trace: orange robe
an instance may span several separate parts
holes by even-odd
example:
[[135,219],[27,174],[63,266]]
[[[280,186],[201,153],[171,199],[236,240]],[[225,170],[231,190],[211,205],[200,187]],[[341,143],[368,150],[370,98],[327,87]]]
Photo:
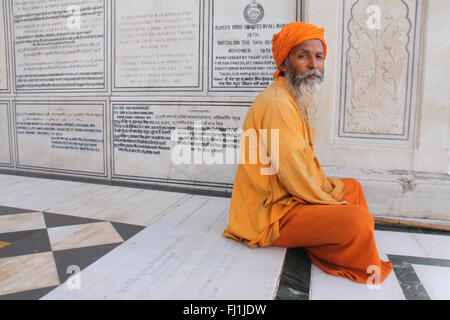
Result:
[[[367,267],[374,266],[380,270],[380,281],[384,280],[392,269],[392,263],[380,261],[374,238],[374,223],[366,203],[361,187],[355,179],[338,179],[326,176],[314,154],[314,148],[309,142],[314,139],[293,98],[287,89],[284,77],[278,77],[271,85],[258,96],[248,112],[243,125],[243,138],[241,138],[241,162],[238,166],[232,193],[229,224],[223,235],[252,247],[263,247],[271,245],[287,247],[305,247],[312,261],[327,273],[346,277],[356,282],[366,282],[372,274],[367,272]],[[247,131],[255,132],[261,142],[256,151],[250,148],[251,143],[243,143]],[[278,129],[278,141],[270,139],[270,134],[263,135],[261,130],[272,130]],[[273,174],[262,174],[261,170],[274,167]],[[257,162],[250,161],[251,153],[258,153]],[[264,160],[260,153],[270,156],[270,163]]]
[[[279,237],[279,220],[290,210],[299,204],[346,204],[341,201],[344,193],[344,184],[338,179],[326,177],[314,153],[314,149],[309,143],[314,135],[313,131],[309,134],[307,123],[303,119],[295,101],[287,89],[284,77],[279,77],[258,96],[248,112],[242,128],[244,133],[252,129],[263,142],[258,147],[270,156],[271,150],[278,149],[278,156],[272,155],[270,164],[266,164],[259,156],[255,164],[250,158],[251,151],[248,147],[252,144],[247,142],[243,151],[243,139],[241,139],[241,159],[237,169],[232,193],[229,224],[223,235],[244,243],[251,247],[262,247],[271,245],[273,241]],[[272,145],[271,129],[278,129],[278,148]],[[268,175],[261,174],[261,169],[267,169],[271,166],[275,167],[276,174]],[[260,135],[261,130],[268,130],[266,139]]]
[[374,237],[374,221],[368,209],[361,185],[354,179],[341,179],[345,185],[345,191],[344,198],[351,204],[342,206],[338,205],[299,205],[287,213],[280,221],[280,237],[273,242],[272,246],[289,247],[304,247],[312,262],[328,274],[345,277],[354,281],[362,283],[377,284],[383,282],[392,270],[392,263],[382,261],[379,256]]

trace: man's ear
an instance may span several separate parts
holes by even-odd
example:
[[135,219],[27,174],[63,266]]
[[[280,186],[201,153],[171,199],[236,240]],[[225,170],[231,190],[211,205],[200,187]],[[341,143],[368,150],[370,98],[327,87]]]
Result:
[[287,57],[282,63],[280,66],[280,70],[283,72],[286,72],[287,70]]

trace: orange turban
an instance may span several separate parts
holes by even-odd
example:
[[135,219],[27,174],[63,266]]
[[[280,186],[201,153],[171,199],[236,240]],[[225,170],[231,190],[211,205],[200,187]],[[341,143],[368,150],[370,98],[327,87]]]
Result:
[[324,36],[324,28],[319,28],[312,24],[307,24],[297,21],[285,25],[280,32],[274,35],[272,41],[272,51],[278,70],[273,74],[276,79],[281,71],[280,66],[289,54],[293,47],[306,40],[313,39],[317,39],[322,42],[324,49],[324,58],[326,58],[327,48]]

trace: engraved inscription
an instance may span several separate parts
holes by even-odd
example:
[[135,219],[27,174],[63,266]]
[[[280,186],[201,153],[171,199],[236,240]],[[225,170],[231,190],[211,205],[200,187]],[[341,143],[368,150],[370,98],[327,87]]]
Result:
[[16,121],[19,161],[21,165],[37,166],[64,169],[96,171],[103,172],[103,156],[104,144],[103,121],[103,105],[38,105],[16,104]]
[[286,23],[296,20],[296,1],[285,1],[281,7],[276,1],[254,1],[250,3],[238,0],[222,1],[214,0],[213,5],[213,16],[211,29],[212,39],[211,72],[210,87],[214,89],[224,89],[247,90],[251,88],[265,88],[273,79],[273,73],[277,70],[271,50],[273,34],[278,33]]
[[186,0],[182,1],[170,0],[163,1],[153,0],[115,0],[115,88],[173,87],[194,87],[199,86],[200,77],[199,73],[200,29],[200,0]]
[[[104,52],[104,21],[105,9],[103,0],[73,0],[51,1],[29,0],[13,0],[13,19],[16,83],[16,90],[25,90],[44,89],[48,90],[63,89],[93,89],[105,87]],[[79,9],[79,15],[75,12]],[[74,12],[73,8],[78,8]]]

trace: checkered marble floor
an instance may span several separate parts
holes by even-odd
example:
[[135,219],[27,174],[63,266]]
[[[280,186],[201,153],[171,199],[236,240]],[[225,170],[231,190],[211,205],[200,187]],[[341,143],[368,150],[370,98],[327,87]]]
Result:
[[[328,275],[312,264],[302,248],[284,249],[275,247],[251,249],[221,235],[228,222],[229,199],[141,189],[0,174],[0,299],[264,299],[301,299],[320,300],[324,299],[401,300],[449,300],[450,294],[450,233],[411,229],[376,226],[375,235],[380,257],[393,262],[394,270],[380,287],[356,283],[344,278]],[[76,278],[76,274],[82,279],[81,286],[77,287]]]
[[70,275],[83,269],[143,229],[142,226],[52,213],[0,206],[0,299],[38,299],[68,279]]

